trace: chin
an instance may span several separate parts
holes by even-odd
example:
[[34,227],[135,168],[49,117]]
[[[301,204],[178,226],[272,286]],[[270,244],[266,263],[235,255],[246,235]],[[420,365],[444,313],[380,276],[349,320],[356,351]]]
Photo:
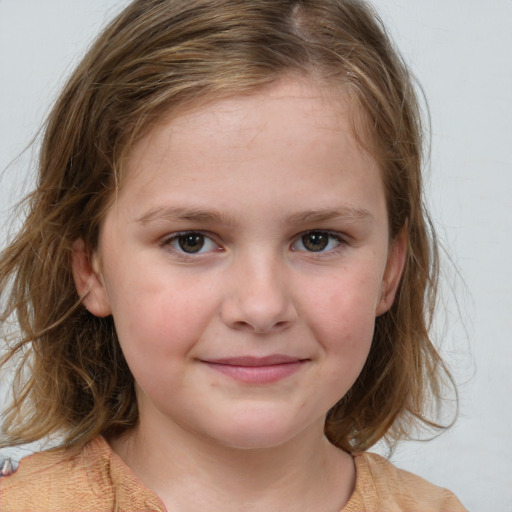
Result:
[[[263,450],[281,447],[286,444],[301,436],[302,430],[307,430],[307,426],[303,429],[298,428],[297,425],[290,421],[286,422],[281,418],[268,418],[264,421],[261,417],[251,421],[246,417],[242,422],[240,418],[231,422],[227,428],[221,428],[215,432],[211,430],[208,434],[210,438],[226,448],[245,450]],[[319,436],[323,437],[323,421],[319,431]]]
[[218,440],[224,447],[237,450],[267,450],[280,447],[292,440],[294,436],[285,436],[267,432],[250,433],[244,432],[238,432],[225,439]]

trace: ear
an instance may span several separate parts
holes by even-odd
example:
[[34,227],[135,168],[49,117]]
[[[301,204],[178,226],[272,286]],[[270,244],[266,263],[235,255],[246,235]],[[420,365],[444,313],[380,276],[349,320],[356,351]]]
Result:
[[111,310],[107,292],[105,286],[99,267],[99,259],[97,254],[90,255],[86,248],[83,240],[79,239],[72,243],[72,271],[75,284],[78,294],[87,310],[96,316],[100,317],[104,317],[111,314]]
[[390,245],[386,267],[381,285],[380,296],[376,309],[376,316],[380,316],[390,309],[394,301],[400,282],[405,265],[407,250],[407,231],[405,225],[395,238]]

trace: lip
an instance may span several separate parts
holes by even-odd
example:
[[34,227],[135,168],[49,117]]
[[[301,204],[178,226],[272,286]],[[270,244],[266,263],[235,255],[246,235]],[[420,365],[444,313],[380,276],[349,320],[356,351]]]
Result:
[[284,355],[277,354],[263,357],[245,356],[204,360],[202,362],[212,369],[237,381],[254,384],[264,384],[276,382],[284,379],[299,371],[308,360]]

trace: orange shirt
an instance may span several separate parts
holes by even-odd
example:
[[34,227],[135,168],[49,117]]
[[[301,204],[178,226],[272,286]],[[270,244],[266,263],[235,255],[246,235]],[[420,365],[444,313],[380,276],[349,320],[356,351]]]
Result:
[[[69,458],[61,451],[39,453],[23,458],[17,471],[7,477],[0,478],[0,512],[70,512],[104,512],[108,511],[131,512],[165,512],[165,507],[157,495],[142,485],[124,463],[113,451],[103,438],[99,437],[88,444],[79,455]],[[363,453],[355,457],[356,473],[356,486],[350,499],[341,512],[468,512],[451,492],[433,485],[419,477],[397,468],[378,454]]]

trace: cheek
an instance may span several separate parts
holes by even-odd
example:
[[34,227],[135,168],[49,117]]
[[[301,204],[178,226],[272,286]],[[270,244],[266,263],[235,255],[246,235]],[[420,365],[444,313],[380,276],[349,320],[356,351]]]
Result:
[[117,276],[110,295],[114,320],[122,349],[128,362],[132,361],[136,364],[154,365],[160,360],[181,356],[191,350],[201,335],[217,308],[216,299],[208,286],[191,285],[190,279],[183,276],[178,272],[170,272],[139,269],[136,271]]
[[346,273],[340,272],[340,276],[330,276],[320,283],[315,283],[315,288],[313,293],[306,295],[302,308],[305,314],[310,316],[317,328],[330,332],[357,338],[357,333],[373,332],[377,300],[380,295],[380,279],[378,275],[372,275],[366,270],[359,273]]
[[372,342],[375,322],[375,311],[376,301],[380,291],[380,282],[378,276],[363,273],[340,274],[340,276],[325,281],[322,286],[317,288],[318,292],[310,296],[308,300],[303,303],[303,313],[308,320],[309,327],[313,332],[327,358],[332,362],[331,369],[334,375],[340,376],[340,370],[348,379],[357,377],[367,357]]

